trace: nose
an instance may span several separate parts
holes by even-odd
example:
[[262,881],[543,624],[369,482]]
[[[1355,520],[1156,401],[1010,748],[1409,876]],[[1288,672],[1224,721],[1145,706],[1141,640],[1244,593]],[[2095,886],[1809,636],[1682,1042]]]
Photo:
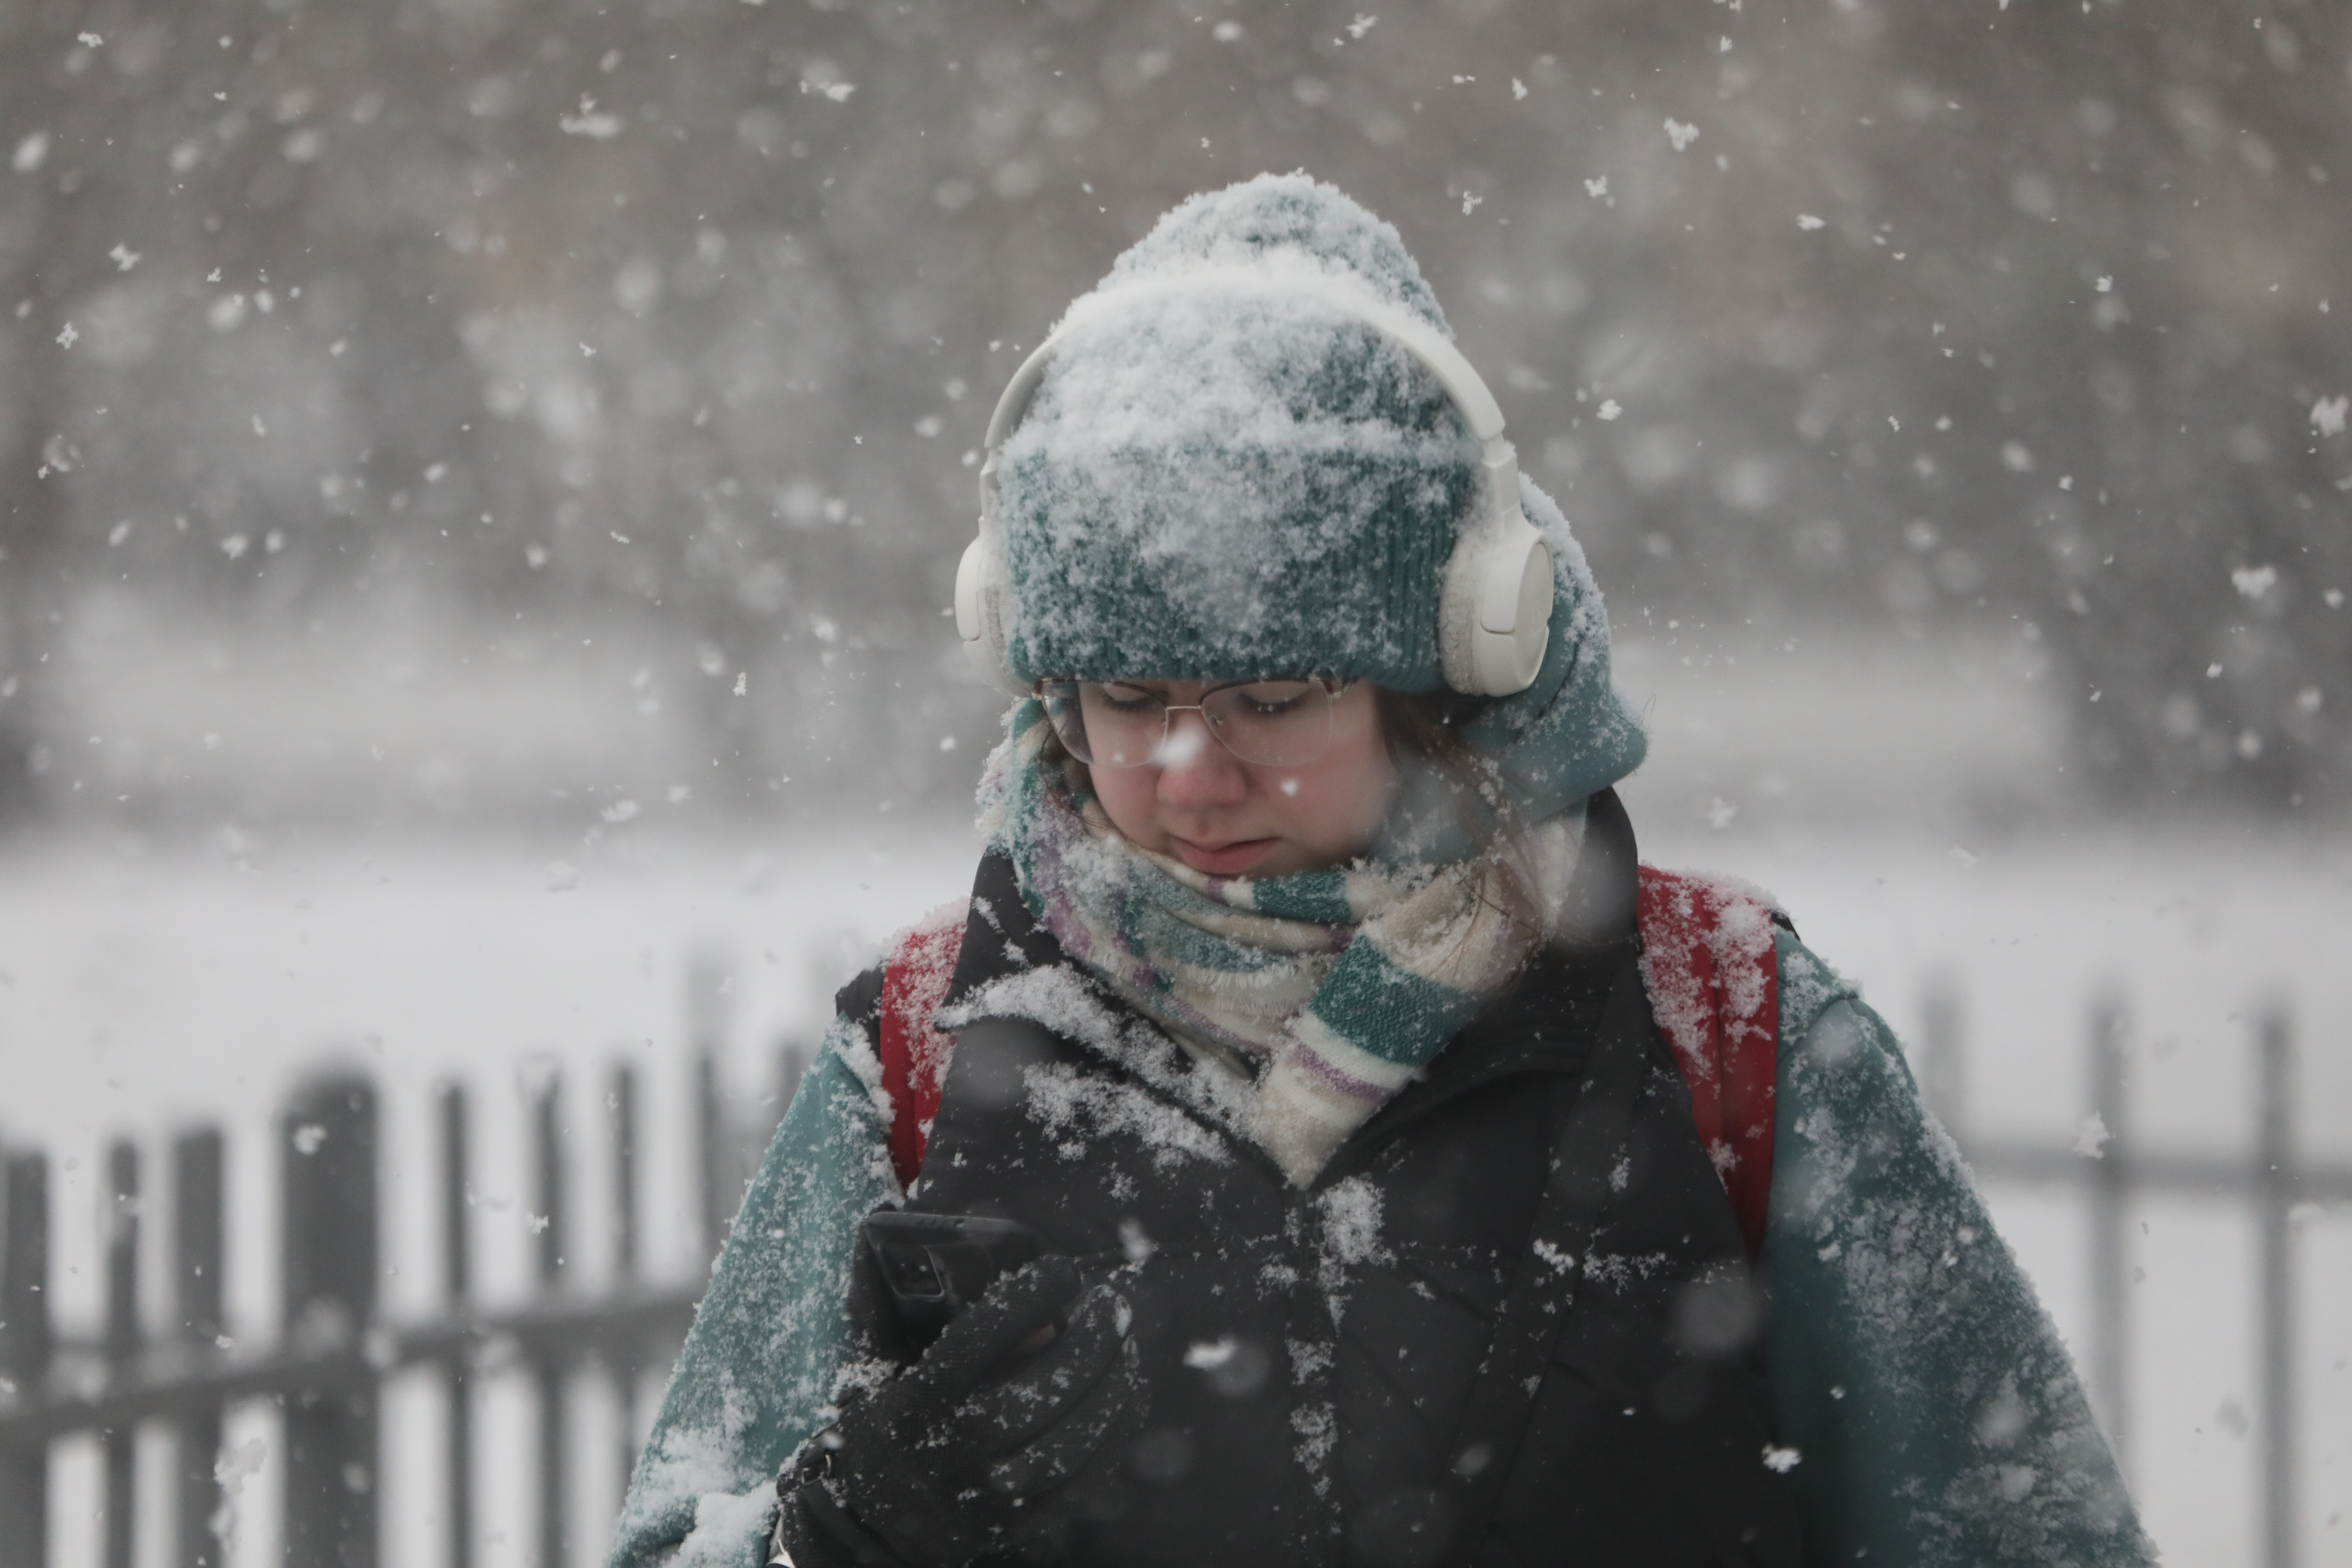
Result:
[[1171,712],[1169,732],[1156,761],[1159,797],[1168,805],[1182,806],[1225,805],[1239,801],[1246,793],[1247,782],[1241,762],[1208,731],[1203,716],[1195,709]]

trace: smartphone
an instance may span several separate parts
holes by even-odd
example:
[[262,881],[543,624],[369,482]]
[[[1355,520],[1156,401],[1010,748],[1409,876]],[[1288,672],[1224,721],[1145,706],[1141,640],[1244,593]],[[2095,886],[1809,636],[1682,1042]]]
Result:
[[999,1277],[1043,1257],[1044,1246],[1034,1232],[1015,1221],[985,1216],[882,1210],[870,1215],[860,1226],[861,1241],[875,1263],[903,1342],[917,1355],[925,1350],[962,1308],[980,1298]]

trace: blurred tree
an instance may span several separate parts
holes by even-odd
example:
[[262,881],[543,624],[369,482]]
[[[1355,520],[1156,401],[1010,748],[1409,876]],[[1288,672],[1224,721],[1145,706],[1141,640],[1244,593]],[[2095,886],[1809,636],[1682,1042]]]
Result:
[[965,787],[935,742],[984,725],[989,700],[952,673],[941,609],[972,510],[972,450],[1000,381],[1071,297],[1173,201],[1260,169],[1307,166],[1399,224],[1507,407],[1528,471],[1561,495],[1620,610],[1742,617],[1797,637],[1827,620],[2015,623],[2066,685],[2084,760],[2116,795],[2343,802],[2351,743],[2327,688],[2347,665],[2346,353],[2327,278],[2352,221],[2327,184],[2343,163],[2347,21],[2307,2],[1917,7],[1417,0],[1400,5],[664,0],[629,10],[549,0],[415,0],[347,8],[293,0],[0,0],[0,275],[10,291],[0,406],[7,789],[57,722],[39,661],[96,582],[289,617],[333,595],[406,595],[494,620],[631,616],[665,628],[675,651],[648,692],[697,711],[719,799],[761,800],[783,775],[900,796]]

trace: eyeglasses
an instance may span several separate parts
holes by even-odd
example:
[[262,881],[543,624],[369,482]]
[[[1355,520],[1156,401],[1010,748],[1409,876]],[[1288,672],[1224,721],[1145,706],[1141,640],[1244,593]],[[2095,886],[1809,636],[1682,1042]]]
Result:
[[1333,705],[1342,685],[1325,677],[1236,682],[1207,688],[1195,704],[1170,704],[1163,690],[1130,681],[1040,680],[1034,689],[1057,735],[1074,757],[1091,766],[1128,769],[1162,761],[1174,711],[1199,711],[1208,732],[1241,761],[1268,765],[1301,766],[1319,759],[1328,747],[1333,731]]

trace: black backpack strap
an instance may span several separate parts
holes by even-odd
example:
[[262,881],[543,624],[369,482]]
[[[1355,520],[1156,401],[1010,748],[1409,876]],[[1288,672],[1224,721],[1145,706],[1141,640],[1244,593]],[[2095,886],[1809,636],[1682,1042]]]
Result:
[[1581,1084],[1555,1139],[1547,1186],[1537,1205],[1527,1248],[1496,1316],[1488,1344],[1454,1440],[1450,1484],[1464,1561],[1470,1561],[1486,1540],[1532,1412],[1536,1394],[1576,1294],[1576,1280],[1610,1199],[1647,1065],[1644,1037],[1649,1023],[1638,973],[1631,963],[1621,967],[1612,984]]

